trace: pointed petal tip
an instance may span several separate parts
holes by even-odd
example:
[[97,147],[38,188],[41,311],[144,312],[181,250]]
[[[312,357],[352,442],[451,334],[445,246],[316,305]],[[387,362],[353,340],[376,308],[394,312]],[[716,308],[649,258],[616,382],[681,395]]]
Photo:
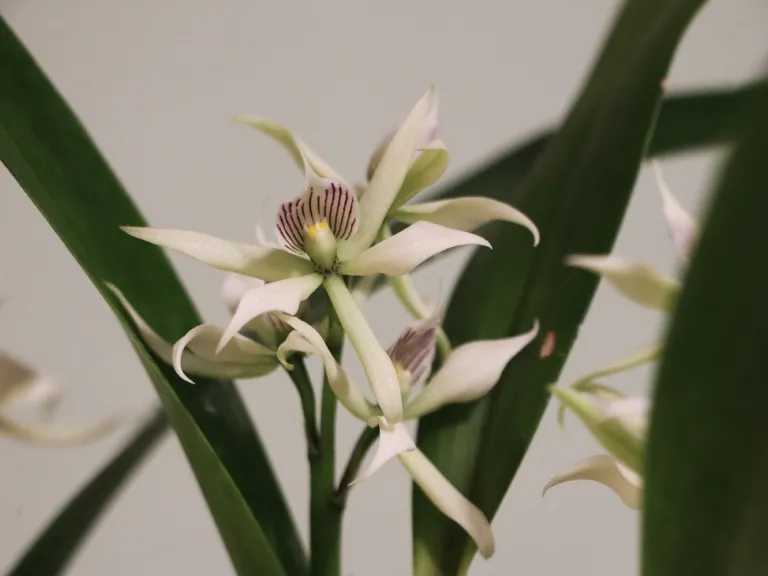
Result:
[[177,375],[183,380],[191,384],[195,384],[185,373],[182,366],[182,357],[187,341],[187,335],[174,344],[172,350],[172,365]]
[[350,486],[368,478],[374,474],[383,466],[393,458],[403,453],[416,450],[416,446],[405,426],[402,422],[393,425],[387,424],[388,419],[379,417],[379,438],[376,452],[365,470],[360,473],[350,484]]
[[288,371],[292,371],[295,367],[292,363],[288,361],[288,355],[292,350],[290,341],[295,333],[293,330],[288,336],[284,342],[279,346],[276,351],[276,355],[278,360],[284,368]]
[[691,214],[686,210],[672,192],[663,174],[660,163],[656,160],[652,160],[652,164],[657,188],[661,196],[664,216],[669,234],[678,253],[685,259],[689,257],[694,243],[698,234],[698,224]]
[[617,291],[630,300],[644,307],[661,311],[667,311],[679,292],[680,284],[678,280],[664,276],[653,268],[646,264],[629,260],[613,254],[602,255],[572,254],[565,258],[566,265],[580,268],[597,275],[611,284]]
[[565,265],[580,268],[590,268],[594,264],[595,258],[605,258],[608,256],[599,256],[588,254],[575,253],[575,254],[565,255],[564,261]]
[[642,479],[633,472],[621,464],[613,457],[606,454],[602,454],[590,457],[578,463],[566,471],[555,476],[547,482],[542,491],[543,498],[551,488],[566,483],[581,480],[593,481],[603,485],[615,493],[628,508],[639,509],[642,504]]
[[145,227],[127,226],[120,226],[120,229],[124,232],[134,237],[138,238],[142,238],[142,232]]

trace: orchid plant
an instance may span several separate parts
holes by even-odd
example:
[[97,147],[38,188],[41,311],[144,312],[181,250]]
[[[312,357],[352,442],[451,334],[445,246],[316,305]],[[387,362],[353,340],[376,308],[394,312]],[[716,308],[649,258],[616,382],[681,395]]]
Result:
[[[150,348],[188,382],[193,375],[229,378],[258,377],[273,371],[280,362],[291,371],[290,357],[295,354],[314,354],[322,358],[328,384],[340,403],[362,423],[379,429],[379,445],[369,465],[353,482],[368,478],[392,458],[397,456],[409,474],[441,511],[461,525],[474,539],[482,556],[491,556],[495,543],[485,515],[463,496],[417,448],[402,421],[421,417],[448,404],[472,402],[487,393],[497,382],[507,363],[537,336],[538,326],[521,335],[503,339],[475,341],[444,352],[441,369],[425,384],[433,363],[440,318],[437,311],[407,329],[388,350],[379,342],[348,287],[348,278],[380,275],[400,279],[425,260],[449,248],[465,245],[491,246],[488,241],[468,231],[492,220],[503,220],[526,226],[538,244],[539,232],[531,220],[511,206],[485,198],[464,198],[402,207],[404,203],[425,186],[437,180],[448,164],[444,145],[434,139],[437,129],[437,95],[431,87],[415,106],[397,131],[375,152],[370,165],[368,186],[356,192],[300,139],[284,127],[247,115],[237,120],[256,127],[285,146],[304,170],[305,184],[303,194],[279,206],[275,225],[279,246],[264,240],[258,246],[238,244],[192,231],[128,227],[124,230],[132,236],[182,253],[215,268],[239,275],[227,277],[224,291],[237,301],[230,323],[224,328],[207,323],[193,328],[173,345],[165,341],[141,318],[116,286],[109,286],[127,309]],[[375,401],[371,402],[359,387],[351,383],[320,332],[298,316],[300,307],[321,285],[327,294],[332,322],[338,322],[350,341],[362,365]],[[409,221],[410,225],[396,235],[384,234],[390,219]],[[424,311],[423,303],[400,294],[408,310]],[[305,428],[312,431],[315,415],[305,413]],[[251,286],[241,292],[232,284],[240,278]],[[409,395],[416,386],[422,389],[413,399]],[[261,335],[262,343],[249,335]]]
[[[458,576],[468,573],[476,556],[491,558],[499,545],[514,547],[492,524],[553,395],[562,427],[567,410],[575,413],[604,451],[551,478],[543,490],[579,479],[607,485],[628,507],[643,511],[643,576],[738,576],[768,571],[762,546],[768,511],[761,488],[768,479],[768,453],[764,449],[766,387],[762,385],[766,286],[756,262],[766,253],[764,153],[767,145],[766,81],[728,91],[666,94],[666,77],[679,41],[704,0],[625,0],[599,57],[561,127],[544,133],[451,181],[443,182],[451,159],[440,129],[437,88],[430,86],[405,117],[374,149],[358,180],[342,176],[290,128],[257,115],[237,115],[234,122],[254,129],[283,148],[303,175],[303,186],[257,218],[254,243],[235,242],[199,231],[149,226],[70,108],[1,16],[0,158],[80,264],[121,323],[158,396],[159,406],[107,465],[64,507],[10,569],[9,576],[61,574],[105,507],[166,430],[177,435],[235,569],[242,576],[342,576],[342,525],[350,491],[396,459],[413,482],[413,575]],[[672,194],[657,161],[653,163],[664,219],[682,266],[678,279],[611,253],[642,159],[714,143],[735,144],[708,214],[699,224]],[[289,378],[299,397],[309,465],[309,543],[302,542],[258,431],[232,381],[260,379],[278,371]],[[660,312],[669,327],[663,338],[566,386],[556,385],[601,278],[635,304]],[[29,443],[69,446],[95,441],[136,419],[129,412],[67,429],[49,422],[64,395],[56,381],[4,352],[0,357],[0,434]],[[202,321],[164,252],[178,252],[221,272],[221,296],[230,314],[225,326]],[[462,246],[474,251],[449,298],[436,302],[425,299],[412,275],[431,260]],[[393,342],[383,342],[364,312],[365,301],[379,289],[390,289],[410,320]],[[637,398],[605,383],[603,379],[655,360],[661,364],[651,395]],[[340,405],[359,424],[360,434],[337,479],[336,411]],[[355,376],[342,352],[348,341],[363,371]],[[40,421],[18,418],[14,411],[26,405],[39,411]],[[312,381],[306,359],[320,360],[322,383]],[[756,121],[736,129],[748,102]],[[704,390],[690,403],[693,385]],[[734,385],[734,365],[743,371]]]

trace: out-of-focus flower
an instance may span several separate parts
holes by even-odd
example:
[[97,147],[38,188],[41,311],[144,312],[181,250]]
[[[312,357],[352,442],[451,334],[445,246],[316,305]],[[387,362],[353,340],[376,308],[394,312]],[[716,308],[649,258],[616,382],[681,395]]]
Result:
[[628,507],[639,508],[641,504],[644,455],[649,413],[648,399],[643,397],[627,397],[619,391],[597,381],[597,379],[624,371],[647,362],[658,354],[660,348],[657,344],[639,351],[612,364],[594,371],[567,388],[554,388],[553,393],[560,402],[558,420],[562,426],[565,410],[569,409],[577,415],[608,453],[590,457],[551,479],[544,488],[544,493],[556,485],[577,480],[591,480],[603,484],[615,492]]
[[[112,416],[89,425],[67,427],[50,423],[65,396],[54,378],[42,375],[26,363],[8,354],[0,352],[0,434],[22,441],[45,445],[79,445],[99,439],[107,435],[124,422],[124,416]],[[25,409],[37,412],[37,418],[33,419],[21,417]]]
[[[673,302],[679,290],[679,281],[665,276],[646,264],[632,261],[616,255],[590,255],[576,254],[568,257],[566,261],[569,265],[581,268],[595,273],[606,279],[610,283],[623,295],[639,305],[656,310],[667,311]],[[678,255],[687,263],[698,234],[698,225],[671,192],[664,178],[659,164],[654,162],[653,167],[663,204],[663,212],[671,238]]]

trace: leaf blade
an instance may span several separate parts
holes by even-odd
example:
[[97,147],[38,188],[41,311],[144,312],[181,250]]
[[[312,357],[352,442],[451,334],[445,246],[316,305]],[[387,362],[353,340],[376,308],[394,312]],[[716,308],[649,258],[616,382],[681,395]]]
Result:
[[[566,253],[603,253],[611,250],[661,103],[661,85],[679,38],[704,0],[625,2],[587,83],[562,128],[545,150],[520,191],[518,207],[534,220],[543,234],[539,250],[534,255],[521,230],[499,227],[494,236],[494,251],[475,254],[456,287],[446,316],[445,329],[454,344],[478,338],[502,337],[521,332],[536,316],[542,324],[541,336],[512,361],[489,396],[473,405],[453,407],[421,419],[418,436],[420,446],[451,481],[490,517],[495,514],[528,447],[549,399],[547,386],[557,379],[596,288],[597,280],[584,272],[563,267]],[[414,559],[420,574],[461,574],[475,553],[465,534],[441,518],[418,492],[414,492]],[[540,352],[545,338],[555,338],[554,352],[542,358]],[[481,305],[476,302],[479,292],[484,294]],[[471,319],[462,311],[472,310]]]
[[768,147],[768,89],[764,89],[745,125],[744,137],[735,148],[719,180],[667,334],[665,349],[656,379],[647,455],[643,526],[643,574],[650,576],[688,574],[718,576],[766,573],[768,566],[764,537],[768,528],[768,418],[768,388],[765,384],[764,353],[768,340],[768,280],[759,264],[768,252],[768,234],[763,223],[768,206],[768,175],[765,171],[765,152]]
[[117,454],[81,489],[71,499],[50,522],[7,572],[8,576],[30,576],[42,574],[60,574],[65,570],[87,535],[94,526],[110,501],[115,498],[124,484],[169,430],[168,422],[164,410],[158,409],[136,432]]
[[[123,225],[145,226],[145,221],[78,120],[4,20],[0,20],[0,49],[5,61],[0,73],[3,86],[0,103],[0,152],[3,162],[60,237],[80,265],[108,302],[114,305],[103,286],[105,280],[118,286],[146,320],[165,338],[175,340],[200,321],[187,295],[164,254],[158,249],[130,238],[118,228]],[[231,382],[203,381],[194,388],[183,382],[170,369],[161,369],[162,378],[155,375],[153,381],[159,393],[165,393],[165,409],[181,412],[176,417],[191,417],[238,489],[229,496],[234,500],[244,499],[251,516],[261,524],[269,541],[289,574],[306,574],[306,555],[266,453],[235,388]],[[202,485],[209,479],[203,470],[195,469]],[[201,440],[193,434],[188,439],[185,449]],[[249,459],[240,458],[241,450],[248,451]],[[144,358],[145,367],[153,365]],[[121,312],[121,322],[128,320]]]

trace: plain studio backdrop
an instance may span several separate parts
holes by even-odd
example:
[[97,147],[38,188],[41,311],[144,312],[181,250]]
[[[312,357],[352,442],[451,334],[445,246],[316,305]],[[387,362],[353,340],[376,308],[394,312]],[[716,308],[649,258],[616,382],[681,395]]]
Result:
[[[201,1],[0,0],[0,9],[84,123],[151,223],[157,226],[195,229],[241,241],[253,240],[257,219],[268,223],[276,204],[301,192],[302,179],[283,149],[255,131],[229,122],[236,113],[257,113],[290,125],[342,173],[361,180],[369,154],[385,132],[397,125],[430,83],[437,83],[441,97],[441,136],[453,155],[448,181],[512,143],[560,120],[578,89],[620,2],[616,0],[535,0],[462,2],[329,0],[315,2]],[[0,275],[7,300],[0,316],[0,347],[31,362],[66,385],[68,396],[59,419],[68,423],[85,422],[115,411],[152,406],[155,394],[117,321],[51,229],[5,170],[0,171]],[[490,561],[475,560],[474,575],[637,574],[640,517],[605,488],[591,483],[568,484],[541,498],[541,488],[554,473],[600,450],[575,419],[569,418],[565,436],[557,429],[552,405],[495,520],[497,553]],[[232,573],[229,560],[176,438],[168,437],[118,499],[72,565],[70,574],[114,576],[176,574],[207,576]],[[80,449],[41,449],[1,438],[0,567],[9,564],[50,516],[116,448],[128,429],[105,440]],[[738,83],[759,73],[768,49],[768,7],[759,0],[711,0],[686,34],[668,79],[670,90]],[[394,463],[352,491],[344,528],[344,575],[404,575],[410,572],[410,483],[402,468]],[[307,533],[308,480],[298,398],[284,373],[240,384],[303,534]],[[662,328],[662,317],[621,300],[611,288],[602,285],[562,377],[565,382],[650,341]],[[641,173],[615,250],[674,273],[675,264],[652,175],[646,166]],[[709,152],[664,160],[668,180],[685,205],[698,214],[722,155]],[[173,259],[206,320],[222,323],[228,317],[218,295],[221,273],[175,254]],[[467,249],[415,275],[419,286],[429,299],[447,295],[469,253]],[[375,296],[364,308],[386,346],[408,319],[390,293]],[[339,418],[340,468],[360,426],[342,411]],[[617,380],[630,391],[645,391],[653,371],[640,369]],[[354,365],[352,375],[362,383],[362,372]]]

